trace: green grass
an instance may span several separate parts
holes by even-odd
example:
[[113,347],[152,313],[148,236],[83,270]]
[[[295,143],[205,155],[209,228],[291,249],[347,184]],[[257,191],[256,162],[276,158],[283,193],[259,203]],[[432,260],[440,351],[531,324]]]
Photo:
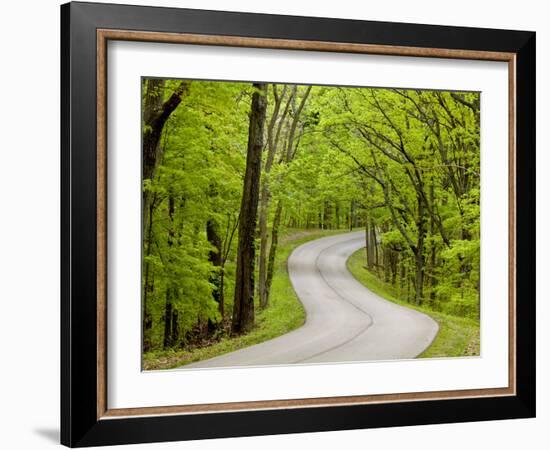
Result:
[[415,306],[399,298],[394,287],[383,281],[365,268],[366,258],[364,248],[354,253],[348,260],[347,264],[348,268],[355,278],[373,292],[390,301],[422,312],[432,317],[439,325],[439,331],[433,342],[419,357],[423,358],[469,356],[479,356],[480,340],[479,322],[475,320],[441,313],[425,306]]
[[[289,332],[303,325],[305,321],[305,312],[292,287],[287,271],[287,260],[292,250],[305,242],[325,236],[344,232],[343,230],[337,231],[305,231],[287,230],[281,237],[276,259],[276,266],[273,278],[269,306],[263,310],[259,309],[258,304],[255,305],[256,319],[254,329],[246,334],[235,337],[226,336],[217,341],[198,348],[149,352],[143,355],[143,366],[145,370],[170,369],[194,362],[207,359],[266,341]],[[227,297],[226,307],[227,311],[231,311],[232,299]]]

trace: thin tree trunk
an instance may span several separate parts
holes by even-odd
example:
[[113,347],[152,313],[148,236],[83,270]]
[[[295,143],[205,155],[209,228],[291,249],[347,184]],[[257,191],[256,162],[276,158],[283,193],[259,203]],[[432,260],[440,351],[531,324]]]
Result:
[[172,288],[168,285],[166,292],[166,299],[164,319],[165,323],[164,330],[164,335],[163,348],[166,349],[170,348],[172,345],[171,336],[172,338],[172,317],[173,313],[172,308],[172,297],[171,299],[172,292]]
[[260,200],[259,229],[260,233],[260,248],[259,263],[258,284],[259,302],[261,308],[265,308],[268,303],[266,292],[266,281],[267,259],[268,235],[268,228],[267,224],[269,207],[268,208],[269,200],[269,194],[268,181],[266,178],[262,185]]
[[[218,305],[218,310],[221,314],[224,308],[223,305],[224,303],[223,292],[221,288],[221,279],[223,270],[222,267],[222,241],[218,231],[218,225],[212,218],[207,221],[206,227],[207,239],[214,249],[209,251],[209,260],[217,271],[211,274],[210,281],[214,286],[212,293],[213,298]],[[209,329],[212,330],[215,328],[215,324],[209,319],[208,324]]]
[[386,246],[388,245],[383,245],[383,264],[384,280],[387,284],[388,283],[390,282],[391,272],[391,260],[390,249]]
[[372,223],[367,219],[365,223],[366,235],[367,245],[366,249],[367,259],[367,268],[372,271],[375,265],[375,245],[376,247],[375,239],[373,235],[373,228]]
[[268,152],[264,169],[260,194],[259,219],[260,245],[259,263],[258,284],[258,290],[260,307],[265,308],[268,304],[268,298],[266,294],[267,249],[268,243],[268,226],[267,226],[269,211],[270,196],[269,185],[269,176],[278,146],[280,133],[292,100],[296,92],[296,87],[293,88],[293,92],[290,97],[279,121],[279,124],[275,130],[281,105],[287,88],[284,87],[280,96],[276,85],[272,85],[275,103],[272,116],[267,129]]
[[405,263],[405,259],[404,254],[400,261],[400,269],[399,290],[399,294],[401,295],[404,289],[405,281],[407,275]]
[[[142,351],[146,352],[150,350],[152,345],[151,340],[150,331],[153,325],[153,321],[151,312],[148,306],[149,297],[153,292],[153,277],[151,274],[150,262],[148,260],[145,262],[142,311]],[[147,228],[148,232],[146,239],[146,246],[144,254],[146,257],[151,255],[152,247],[152,227],[154,202],[150,202],[149,221]]]
[[355,218],[354,217],[354,207],[355,205],[353,200],[352,199],[350,203],[349,222],[349,229],[350,233],[352,231],[354,226],[354,222]]
[[223,301],[220,301],[219,306],[219,311],[221,316],[221,320],[223,321],[225,313],[225,304],[224,299],[225,291],[224,286],[225,288],[225,269],[223,265],[222,264],[220,275],[220,284],[219,288],[220,298]]
[[263,145],[263,138],[267,104],[267,86],[264,82],[260,84],[254,84],[255,91],[252,97],[245,176],[243,186],[240,217],[235,290],[232,324],[232,332],[236,334],[249,331],[254,323],[254,277],[255,255],[255,236],[259,195],[259,184],[261,172],[261,160]]
[[[223,242],[222,247],[222,254],[220,276],[220,298],[225,300],[225,288],[224,290],[225,282],[225,265],[229,257],[234,236],[239,224],[240,220],[240,216],[236,218],[234,224],[232,224],[232,217],[229,213],[227,216],[227,224]],[[222,301],[219,305],[220,308],[219,311],[223,319],[225,315],[225,301]]]
[[[432,238],[430,245],[431,246],[430,265],[429,271],[430,277],[430,304],[433,308],[436,302],[436,294],[435,290],[437,282],[435,275],[436,263],[436,246],[434,241]],[[435,224],[432,216],[430,216],[430,235],[433,237],[435,230]],[[434,187],[433,182],[430,186],[430,200],[433,205],[434,202]]]
[[371,244],[374,250],[374,267],[376,271],[377,275],[378,274],[380,265],[380,261],[379,254],[380,253],[379,248],[376,231],[376,226],[371,221],[371,240],[372,244]]
[[396,287],[397,273],[397,269],[399,256],[398,253],[393,250],[390,250],[391,260],[391,273],[392,271],[391,282],[392,286]]
[[272,237],[268,260],[267,274],[266,279],[266,292],[267,298],[269,298],[275,267],[275,259],[278,243],[278,234],[280,223],[282,211],[282,203],[283,202],[279,201],[276,208],[273,224],[272,233]]
[[[164,332],[164,338],[163,347],[166,349],[170,347],[174,344],[172,338],[174,334],[173,330],[174,326],[172,322],[174,314],[173,301],[175,290],[170,279],[166,288],[165,311],[164,317],[165,321]],[[175,238],[174,216],[175,210],[175,201],[173,195],[170,195],[168,201],[168,209],[169,227],[167,243],[169,248],[173,246]],[[169,253],[169,263],[171,263],[170,250]]]
[[330,202],[326,200],[325,199],[323,208],[324,214],[324,225],[325,229],[331,229],[332,227],[332,214]]
[[418,209],[417,232],[417,238],[416,251],[414,252],[415,258],[415,305],[421,305],[424,297],[423,291],[424,279],[424,249],[425,227],[424,206],[424,202],[421,196],[418,194]]
[[[308,86],[305,91],[296,110],[295,109],[287,136],[286,145],[282,152],[279,163],[290,163],[295,156],[298,148],[299,142],[295,142],[295,135],[299,119],[311,90],[311,86]],[[267,305],[269,301],[269,297],[273,276],[276,252],[278,243],[278,231],[281,221],[282,207],[282,203],[279,199],[276,210],[273,224],[270,250],[268,258],[268,264],[266,276],[265,291],[265,304]],[[294,102],[297,97],[297,87],[294,87],[293,92],[289,99],[287,106]],[[295,222],[299,224],[299,220],[294,219]]]
[[172,326],[171,335],[171,346],[174,346],[178,343],[179,339],[179,329],[178,312],[174,307],[172,313],[172,318],[171,322]]
[[415,255],[415,305],[422,305],[423,295],[424,271],[424,260],[423,255],[418,251]]

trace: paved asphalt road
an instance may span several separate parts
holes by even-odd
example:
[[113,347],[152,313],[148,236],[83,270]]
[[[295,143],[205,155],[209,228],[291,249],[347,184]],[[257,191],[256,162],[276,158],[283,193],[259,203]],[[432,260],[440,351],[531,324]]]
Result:
[[306,323],[300,328],[272,340],[207,360],[184,366],[180,369],[195,368],[268,365],[284,364],[401,359],[414,358],[428,347],[438,332],[438,324],[425,314],[388,302],[363,286],[347,271],[346,262],[350,255],[364,246],[364,232],[353,232],[323,238],[308,242],[295,249],[288,260],[289,275],[294,288],[306,311]]

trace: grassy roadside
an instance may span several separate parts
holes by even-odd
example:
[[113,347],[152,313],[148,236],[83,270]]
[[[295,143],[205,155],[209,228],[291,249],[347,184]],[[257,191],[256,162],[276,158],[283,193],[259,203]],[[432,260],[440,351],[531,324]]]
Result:
[[[293,249],[304,243],[321,237],[344,232],[343,230],[337,231],[324,231],[320,230],[308,231],[289,230],[281,236],[276,259],[276,266],[272,284],[269,307],[262,311],[256,303],[256,321],[254,329],[247,334],[236,337],[224,337],[218,341],[200,348],[151,352],[144,355],[143,360],[143,366],[145,370],[154,370],[175,368],[193,362],[207,359],[263,342],[289,332],[303,325],[305,318],[305,312],[292,287],[287,271],[287,260]],[[231,306],[231,302],[226,307]]]
[[398,298],[394,288],[386,283],[364,268],[366,264],[366,256],[363,248],[354,253],[348,260],[347,264],[348,268],[355,278],[372,291],[384,298],[395,303],[420,311],[430,316],[439,323],[440,331],[431,345],[418,357],[422,358],[468,356],[478,356],[480,347],[479,322],[472,319],[454,316],[442,313],[423,306],[416,306]]

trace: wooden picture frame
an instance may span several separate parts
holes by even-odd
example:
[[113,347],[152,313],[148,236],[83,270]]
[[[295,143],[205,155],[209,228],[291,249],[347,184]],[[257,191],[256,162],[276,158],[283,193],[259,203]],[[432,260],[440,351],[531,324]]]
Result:
[[[69,447],[351,429],[360,428],[535,417],[535,45],[535,33],[529,32],[390,23],[86,3],[76,2],[61,6],[61,111],[62,173],[61,286],[61,442]],[[106,279],[107,270],[106,187],[107,118],[106,114],[107,44],[109,40],[134,41],[350,53],[505,61],[509,68],[509,275],[509,382],[507,388],[277,400],[138,408],[110,409],[107,404],[106,347],[107,336]]]

